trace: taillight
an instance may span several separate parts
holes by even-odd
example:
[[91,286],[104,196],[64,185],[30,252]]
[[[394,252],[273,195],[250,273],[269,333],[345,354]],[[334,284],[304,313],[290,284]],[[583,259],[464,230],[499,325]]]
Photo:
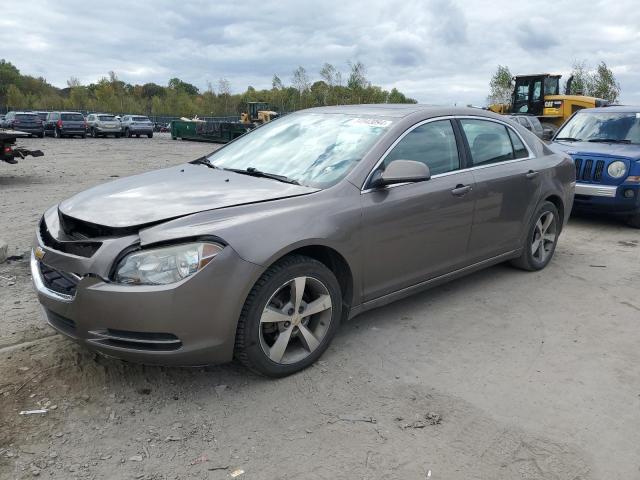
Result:
[[11,154],[12,152],[12,148],[10,146],[6,146],[4,149],[4,153],[7,154]]
[[58,128],[62,128],[63,125],[62,120],[58,120],[56,125],[57,125]]
[[87,129],[88,125],[86,121],[84,121],[84,128]]

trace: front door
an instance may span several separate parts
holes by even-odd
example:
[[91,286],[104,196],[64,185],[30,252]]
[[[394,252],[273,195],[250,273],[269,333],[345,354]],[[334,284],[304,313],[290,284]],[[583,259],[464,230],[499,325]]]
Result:
[[474,207],[473,173],[460,171],[461,165],[457,140],[450,120],[435,120],[410,129],[386,156],[379,168],[384,169],[391,161],[399,159],[421,161],[429,166],[432,178],[426,181],[363,191],[362,195],[363,217],[363,285],[365,301],[405,288],[464,266],[467,260],[467,247],[471,231]]

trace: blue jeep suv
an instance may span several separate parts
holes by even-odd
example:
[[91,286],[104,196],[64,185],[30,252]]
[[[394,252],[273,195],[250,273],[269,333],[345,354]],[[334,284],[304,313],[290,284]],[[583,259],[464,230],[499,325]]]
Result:
[[640,107],[620,106],[605,107],[579,110],[561,127],[553,138],[552,148],[568,153],[573,158],[576,169],[576,179],[575,196],[573,207],[574,211],[599,212],[614,215],[624,219],[631,227],[640,228]]

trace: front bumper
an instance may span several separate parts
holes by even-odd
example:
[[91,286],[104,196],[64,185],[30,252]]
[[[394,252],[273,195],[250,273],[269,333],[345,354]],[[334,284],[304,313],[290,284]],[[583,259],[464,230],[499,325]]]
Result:
[[626,216],[640,213],[640,185],[631,183],[614,186],[595,184],[582,183],[578,182],[575,187],[574,210],[595,212]]
[[[227,362],[232,359],[237,321],[249,290],[262,271],[261,267],[242,260],[231,247],[226,247],[213,261],[198,273],[176,284],[157,286],[130,286],[115,284],[92,274],[77,276],[77,284],[72,294],[62,294],[48,287],[39,261],[32,252],[31,271],[34,285],[47,321],[52,328],[78,342],[109,356],[142,363],[181,366],[192,366]],[[44,265],[54,264],[58,269],[68,261],[70,267],[76,260],[69,255],[42,247],[45,252]]]

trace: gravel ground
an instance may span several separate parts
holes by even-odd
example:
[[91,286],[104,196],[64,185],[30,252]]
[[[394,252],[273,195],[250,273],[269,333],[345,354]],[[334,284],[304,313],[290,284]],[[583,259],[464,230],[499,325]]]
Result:
[[[228,479],[327,479],[543,479],[568,480],[640,478],[640,297],[640,232],[604,219],[573,218],[562,236],[554,261],[542,272],[526,273],[501,265],[363,315],[344,325],[320,362],[301,373],[279,381],[256,377],[235,364],[193,369],[146,367],[100,357],[60,336],[44,325],[31,287],[26,257],[36,223],[44,209],[73,193],[113,178],[180,163],[217,148],[212,144],[172,141],[163,134],[151,139],[28,139],[23,144],[45,150],[46,157],[25,160],[14,166],[0,163],[0,237],[8,242],[12,260],[0,265],[0,478]],[[19,415],[19,411],[47,407],[47,414]]]

